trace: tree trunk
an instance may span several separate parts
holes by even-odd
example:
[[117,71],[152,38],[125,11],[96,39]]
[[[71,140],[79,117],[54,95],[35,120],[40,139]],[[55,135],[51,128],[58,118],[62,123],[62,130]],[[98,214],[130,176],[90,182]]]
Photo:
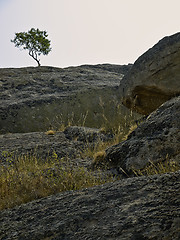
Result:
[[40,65],[41,67],[40,60],[36,59],[35,59],[37,62],[39,67]]
[[40,58],[38,61],[37,54],[38,53],[31,51],[33,50],[29,51],[29,55],[38,63],[38,66],[42,66],[40,64]]

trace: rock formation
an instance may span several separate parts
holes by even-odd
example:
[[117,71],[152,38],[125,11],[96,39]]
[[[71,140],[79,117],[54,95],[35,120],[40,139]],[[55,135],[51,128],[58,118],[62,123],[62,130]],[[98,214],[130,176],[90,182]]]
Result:
[[161,104],[175,96],[180,95],[180,33],[177,33],[171,36],[166,37],[159,41],[155,46],[150,49],[137,59],[133,66],[127,75],[123,79],[120,83],[119,89],[120,93],[120,96],[123,96],[123,104],[128,107],[142,114],[146,115],[157,109]]
[[80,191],[71,191],[51,196],[22,205],[18,207],[0,212],[0,239],[8,240],[17,239],[27,240],[31,239],[56,240],[74,239],[82,240],[87,239],[98,240],[114,239],[125,240],[180,240],[180,172],[179,172],[160,175],[156,175],[149,177],[143,177],[131,178]]
[[[142,123],[129,135],[127,140],[109,148],[103,154],[103,159],[110,168],[101,170],[102,176],[110,172],[117,173],[122,169],[129,174],[130,170],[143,168],[151,161],[156,162],[170,159],[180,163],[180,126],[179,122],[180,116],[180,96],[173,97],[180,94],[179,75],[180,49],[180,32],[162,40],[138,59],[133,66],[131,64],[120,66],[107,64],[91,66],[87,65],[63,69],[48,67],[13,69],[0,69],[0,96],[1,100],[0,111],[0,167],[9,163],[2,152],[10,153],[12,152],[16,155],[34,153],[46,160],[54,151],[59,158],[67,156],[73,167],[82,166],[89,170],[92,165],[92,159],[81,155],[87,143],[93,146],[100,140],[107,141],[112,138],[111,133],[104,133],[97,128],[101,127],[103,118],[107,113],[112,123],[117,114],[117,105],[113,104],[123,95],[123,102],[126,106],[143,114],[150,114],[146,120]],[[32,239],[47,240],[93,239],[146,240],[180,240],[180,170],[173,173],[149,176],[125,178],[121,173],[120,180],[114,177],[115,182],[77,191],[68,191],[23,204],[14,208],[0,211],[0,239],[5,240],[19,239],[26,240]],[[62,132],[58,131],[48,134],[45,130],[57,128],[61,121],[81,123],[81,127],[74,126],[68,127]],[[122,114],[127,112],[125,106],[122,110]],[[9,165],[18,159],[13,158]]]
[[166,159],[166,157],[171,160],[177,161],[180,165],[180,101],[180,97],[172,99],[165,103],[150,115],[149,116],[146,121],[145,121],[137,127],[137,129],[130,134],[127,140],[117,145],[115,145],[106,150],[106,158],[109,163],[113,166],[120,167],[127,171],[133,168],[136,169],[141,169],[145,167],[150,161],[155,162],[162,161]]
[[[17,132],[26,132],[45,131],[50,127],[58,128],[61,122],[75,121],[73,123],[85,124],[90,127],[101,127],[102,123],[102,118],[101,113],[104,111],[111,116],[111,119],[116,117],[115,111],[113,109],[114,101],[118,101],[118,87],[119,83],[122,78],[124,73],[128,71],[132,65],[121,66],[106,64],[104,65],[96,65],[94,66],[88,65],[77,67],[71,67],[63,69],[51,67],[46,67],[11,69],[0,69],[0,96],[1,100],[0,111],[0,133]],[[106,106],[106,110],[102,109],[102,103]]]

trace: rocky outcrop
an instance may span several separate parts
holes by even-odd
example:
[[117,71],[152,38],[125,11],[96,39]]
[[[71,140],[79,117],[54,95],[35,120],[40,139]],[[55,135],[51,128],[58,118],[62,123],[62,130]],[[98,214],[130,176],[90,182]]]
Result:
[[119,168],[123,168],[126,172],[133,168],[134,169],[141,169],[148,165],[149,162],[157,162],[165,160],[167,158],[174,161],[178,162],[180,165],[180,101],[180,97],[172,99],[165,103],[155,111],[148,117],[146,121],[139,125],[136,130],[131,133],[126,141],[120,143],[111,147],[106,150],[106,160],[110,165]]
[[15,239],[32,240],[42,239],[53,240],[57,239],[62,240],[69,239],[90,239],[94,240],[98,239],[103,240],[107,239],[132,240],[179,240],[180,238],[180,179],[180,170],[179,172],[146,177],[131,178],[80,191],[71,191],[55,195],[31,202],[9,210],[4,210],[0,212],[0,239],[9,240]]
[[[114,106],[114,101],[118,101],[118,87],[119,83],[122,78],[124,73],[128,71],[132,65],[122,66],[104,64],[92,66],[88,65],[77,67],[71,67],[62,69],[51,67],[32,67],[16,69],[0,69],[0,96],[1,100],[0,111],[0,133],[17,132],[26,132],[45,131],[51,127],[58,129],[62,122],[66,124],[69,120],[75,125],[79,124],[91,127],[99,127],[102,125],[103,121],[101,113],[104,111],[112,118],[116,118],[116,114],[111,105]],[[102,103],[106,106],[107,110],[102,109]],[[121,69],[123,74],[121,74]]]
[[155,46],[150,49],[137,59],[133,66],[127,75],[123,79],[120,83],[119,89],[120,93],[120,96],[123,96],[123,104],[128,107],[140,113],[145,115],[149,114],[158,108],[161,104],[175,96],[180,95],[180,33],[177,33],[171,36],[166,37],[159,41]]

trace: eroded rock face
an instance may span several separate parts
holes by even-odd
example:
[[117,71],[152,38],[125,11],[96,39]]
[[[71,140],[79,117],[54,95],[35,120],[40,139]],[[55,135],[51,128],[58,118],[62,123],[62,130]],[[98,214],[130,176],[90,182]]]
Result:
[[179,240],[180,238],[180,179],[180,172],[146,177],[131,178],[80,191],[70,191],[31,202],[12,209],[6,210],[0,212],[0,239],[4,239],[8,240],[15,239],[21,239],[25,240],[34,239],[68,240],[73,239],[90,239],[95,240],[99,239],[104,240],[108,239],[131,240],[156,240]]
[[128,107],[140,113],[145,115],[149,114],[158,108],[161,104],[175,96],[180,95],[180,33],[177,33],[171,36],[166,37],[159,41],[155,46],[150,49],[137,59],[133,66],[127,75],[123,79],[120,83],[119,89],[120,93],[120,96],[123,96],[123,104]]
[[106,105],[107,110],[106,114],[110,114],[111,118],[116,117],[116,114],[110,106],[114,104],[113,101],[118,101],[118,85],[123,76],[131,67],[131,65],[121,66],[107,64],[103,65],[96,65],[94,66],[88,65],[77,67],[71,67],[63,69],[51,67],[34,67],[15,69],[0,69],[0,97],[1,101],[0,108],[0,133],[15,132],[26,132],[45,131],[52,126],[57,128],[61,124],[61,120],[64,122],[73,121],[80,124],[85,124],[90,127],[99,127],[102,123],[102,103]]
[[106,150],[107,155],[106,158],[109,163],[113,166],[118,168],[122,168],[127,171],[131,169],[141,169],[145,167],[149,162],[157,162],[165,160],[167,158],[176,161],[180,164],[180,97],[172,99],[165,103],[148,117],[146,121],[139,125],[137,129],[130,134],[127,140],[111,147]]

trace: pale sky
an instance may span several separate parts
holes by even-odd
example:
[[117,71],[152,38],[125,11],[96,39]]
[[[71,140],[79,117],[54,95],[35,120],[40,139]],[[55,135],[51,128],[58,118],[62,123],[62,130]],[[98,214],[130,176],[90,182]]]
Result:
[[132,63],[142,54],[156,43],[162,38],[180,31],[180,0],[0,0],[0,28],[1,32],[0,57],[0,68],[7,67],[14,67],[37,66],[36,62],[29,56],[27,50],[19,51],[10,40],[14,38],[15,32],[29,31],[32,27],[47,31],[49,35],[48,37],[51,41],[52,52],[47,56],[41,55],[41,64],[44,65],[60,67],[75,66],[86,64],[99,64],[103,63],[120,64],[125,64]]

